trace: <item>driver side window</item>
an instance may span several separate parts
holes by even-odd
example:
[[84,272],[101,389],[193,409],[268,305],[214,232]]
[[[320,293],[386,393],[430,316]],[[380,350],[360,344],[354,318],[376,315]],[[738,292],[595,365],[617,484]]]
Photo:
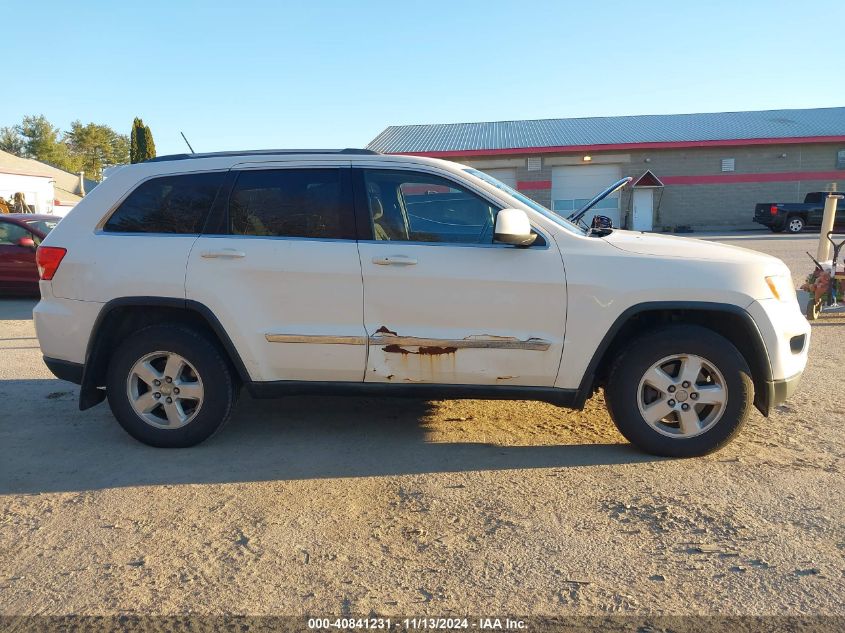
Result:
[[478,244],[492,242],[493,226],[498,208],[475,194],[448,180],[434,175],[401,170],[366,170],[364,175],[366,196],[374,239],[382,241],[410,241]]

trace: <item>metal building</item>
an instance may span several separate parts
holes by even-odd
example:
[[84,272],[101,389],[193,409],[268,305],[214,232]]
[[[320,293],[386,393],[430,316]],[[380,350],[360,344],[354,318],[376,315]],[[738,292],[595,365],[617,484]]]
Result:
[[614,217],[614,225],[643,230],[751,228],[754,205],[759,202],[798,202],[807,192],[826,190],[833,182],[845,187],[845,107],[829,108],[671,115],[658,115],[397,126],[388,127],[366,147],[386,153],[414,154],[444,158],[472,165],[488,172],[552,209],[567,213],[615,178],[634,176],[633,188],[610,200],[597,212]]

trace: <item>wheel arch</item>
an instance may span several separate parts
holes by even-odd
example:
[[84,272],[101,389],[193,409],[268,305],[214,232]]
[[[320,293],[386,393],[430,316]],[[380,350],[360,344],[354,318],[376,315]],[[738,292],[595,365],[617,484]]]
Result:
[[803,228],[807,228],[808,216],[808,211],[792,211],[787,213],[786,220],[785,218],[784,225],[785,229],[788,230],[789,223],[792,219],[797,217],[801,220],[803,224]]
[[208,307],[196,301],[164,297],[138,296],[134,297],[123,297],[109,301],[102,308],[94,324],[87,346],[81,384],[79,406],[83,411],[105,400],[104,386],[111,352],[126,336],[144,327],[158,323],[173,323],[190,326],[201,331],[218,345],[242,382],[247,383],[251,378],[237,350],[220,322]]
[[579,386],[575,405],[581,408],[598,386],[605,385],[612,361],[633,338],[644,332],[667,324],[690,324],[702,326],[723,336],[733,344],[744,357],[751,371],[755,390],[754,405],[767,416],[769,391],[766,384],[772,380],[771,367],[763,338],[751,315],[740,306],[711,302],[683,302],[646,302],[629,307],[620,315],[609,329],[596,349]]

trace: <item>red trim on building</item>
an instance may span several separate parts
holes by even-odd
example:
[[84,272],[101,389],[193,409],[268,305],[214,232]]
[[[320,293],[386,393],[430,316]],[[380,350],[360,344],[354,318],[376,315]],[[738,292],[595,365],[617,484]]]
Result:
[[[659,180],[652,175],[655,181],[648,186],[677,185],[724,184],[738,183],[771,182],[808,181],[814,180],[839,181],[845,181],[845,171],[810,172],[787,172],[765,173],[733,174],[697,175],[687,176],[663,176]],[[552,185],[551,180],[540,180],[536,181],[518,181],[516,188],[520,191],[529,191],[550,189]]]
[[733,174],[700,175],[686,176],[663,176],[661,179],[665,185],[688,185],[711,184],[747,183],[758,182],[777,182],[823,180],[836,180],[845,181],[845,171],[810,172],[790,172],[768,173]]
[[439,151],[419,152],[387,152],[388,154],[409,155],[432,157],[463,157],[501,155],[608,151],[647,149],[669,149],[755,145],[771,145],[813,143],[838,143],[845,142],[845,135],[838,136],[819,136],[776,138],[734,139],[695,141],[626,143],[601,145],[574,145],[495,149]]
[[550,189],[552,185],[551,180],[544,180],[540,181],[517,181],[517,190],[521,191],[540,190]]

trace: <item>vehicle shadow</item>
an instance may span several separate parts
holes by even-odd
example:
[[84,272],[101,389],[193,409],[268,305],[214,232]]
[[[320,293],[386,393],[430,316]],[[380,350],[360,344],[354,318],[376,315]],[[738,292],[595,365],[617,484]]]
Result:
[[120,428],[105,404],[85,412],[77,411],[77,387],[61,380],[0,380],[0,401],[10,402],[10,394],[19,394],[13,411],[6,407],[0,414],[0,494],[34,494],[134,486],[380,476],[532,468],[555,468],[654,461],[658,459],[641,453],[626,444],[580,444],[576,432],[561,438],[565,443],[550,445],[527,444],[520,438],[508,445],[483,442],[484,429],[474,430],[473,421],[465,424],[466,441],[439,442],[432,439],[430,425],[444,422],[432,419],[433,404],[423,400],[299,396],[276,400],[241,399],[229,424],[208,442],[189,449],[171,450],[150,448],[132,439]]

